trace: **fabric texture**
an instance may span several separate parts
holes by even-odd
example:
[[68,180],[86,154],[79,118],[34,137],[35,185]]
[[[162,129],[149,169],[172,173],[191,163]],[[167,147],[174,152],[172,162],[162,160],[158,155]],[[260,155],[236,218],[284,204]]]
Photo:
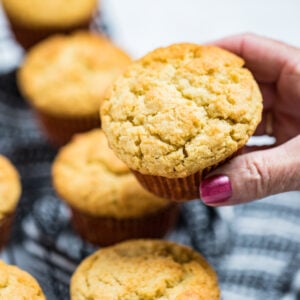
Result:
[[[182,205],[180,219],[176,227],[166,238],[192,247],[204,255],[216,270],[219,278],[223,300],[257,300],[272,299],[295,300],[300,298],[300,192],[292,192],[279,195],[253,203],[229,208],[214,209],[204,206],[200,200],[194,200]],[[50,172],[51,164],[56,154],[56,150],[50,146],[40,130],[32,111],[19,94],[15,80],[15,71],[8,72],[8,64],[1,69],[0,79],[0,153],[7,156],[14,163],[21,175],[23,190],[20,204],[18,208],[16,220],[10,242],[0,255],[6,262],[17,265],[32,274],[40,283],[48,299],[54,300],[69,299],[69,282],[71,274],[82,259],[93,252],[95,248],[81,240],[72,230],[69,220],[69,212],[66,207],[56,196],[52,187]],[[13,43],[4,44],[7,36],[0,33],[0,57],[9,50]]]

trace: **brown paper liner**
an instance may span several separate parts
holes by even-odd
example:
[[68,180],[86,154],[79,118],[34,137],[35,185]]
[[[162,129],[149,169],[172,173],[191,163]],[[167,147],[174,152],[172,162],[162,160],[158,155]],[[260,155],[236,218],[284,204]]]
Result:
[[150,192],[160,197],[179,202],[184,201],[195,199],[199,198],[199,187],[201,179],[208,173],[231,159],[241,153],[243,148],[241,148],[229,157],[217,164],[209,167],[203,170],[183,178],[168,178],[160,176],[148,175],[143,174],[137,171],[130,169],[133,173],[142,186]]
[[181,201],[190,200],[194,199],[199,198],[199,189],[200,179],[202,175],[202,172],[198,172],[184,178],[168,178],[159,176],[147,175],[142,174],[136,171],[132,170],[133,173],[142,186],[150,192],[160,197],[176,201]]
[[27,50],[39,42],[48,37],[54,34],[69,34],[77,30],[89,30],[91,22],[91,20],[86,20],[79,24],[66,28],[27,28],[21,25],[20,25],[7,15],[8,20],[10,24],[11,30],[17,42],[26,50]]
[[100,118],[99,114],[92,115],[84,118],[72,118],[56,117],[36,110],[36,115],[40,123],[42,129],[49,140],[53,145],[59,147],[68,143],[74,134],[88,131],[94,128],[100,128]]
[[7,242],[8,242],[11,231],[12,226],[15,214],[14,213],[6,215],[4,218],[3,217],[0,221],[0,250],[4,247]]
[[111,217],[97,217],[85,214],[78,210],[71,207],[72,215],[71,222],[76,232],[85,240],[95,245],[102,246],[108,246],[125,240],[139,238],[161,238],[170,230],[175,226],[179,211],[179,206],[175,203],[169,203],[171,204],[157,212],[137,218],[133,218],[119,219]]

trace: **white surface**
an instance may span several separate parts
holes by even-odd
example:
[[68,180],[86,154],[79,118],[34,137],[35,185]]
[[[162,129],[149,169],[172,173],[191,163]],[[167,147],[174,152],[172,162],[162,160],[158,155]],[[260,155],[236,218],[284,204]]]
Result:
[[128,51],[136,58],[157,47],[177,42],[190,42],[205,43],[224,36],[244,32],[253,32],[281,40],[300,47],[300,0],[294,0],[224,0],[148,0],[100,0],[103,6],[113,30],[113,37],[118,44]]
[[[155,48],[177,42],[186,42],[205,43],[228,35],[246,32],[253,32],[287,42],[300,47],[300,0],[294,0],[210,0],[99,0],[108,26],[112,32],[112,37],[116,43],[126,50],[135,58],[142,56]],[[22,53],[20,48],[0,43],[0,73],[15,66],[21,61]],[[9,34],[8,30],[3,30],[4,20],[0,2],[0,11],[1,37]],[[9,47],[10,51],[3,51]]]
[[12,69],[16,67],[20,62],[22,58],[23,53],[21,49],[21,48],[18,47],[10,37],[11,34],[9,28],[8,28],[6,19],[5,14],[4,14],[2,9],[1,0],[0,1],[0,74],[3,73],[7,72]]

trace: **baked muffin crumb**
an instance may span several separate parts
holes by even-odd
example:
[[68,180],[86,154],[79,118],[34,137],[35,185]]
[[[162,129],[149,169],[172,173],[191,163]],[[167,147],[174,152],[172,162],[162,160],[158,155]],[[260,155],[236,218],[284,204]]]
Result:
[[11,214],[15,211],[21,192],[21,185],[19,175],[17,171],[10,161],[4,156],[0,155],[0,225],[1,223],[1,219],[7,215]]
[[105,37],[98,34],[86,31],[77,31],[70,35],[64,35],[60,34],[49,37],[31,49],[27,54],[18,73],[18,84],[23,95],[33,107],[43,112],[57,117],[76,118],[98,115],[98,111],[107,89],[111,83],[127,66],[131,61],[128,55]]
[[39,285],[35,279],[30,275],[16,266],[6,264],[2,261],[0,261],[0,299],[13,299],[36,300],[44,300],[46,299]]
[[182,300],[187,299],[208,300],[206,299],[215,300],[220,299],[220,293],[215,272],[212,269],[202,256],[191,249],[187,247],[170,242],[159,240],[137,240],[133,241],[127,241],[112,247],[102,249],[86,259],[81,264],[74,274],[71,281],[71,300],[97,299],[101,298],[106,300],[113,299],[123,300],[172,299]]
[[157,197],[144,190],[125,164],[117,158],[108,145],[106,137],[101,129],[94,129],[94,130],[81,134],[76,135],[71,142],[62,148],[55,159],[52,169],[53,184],[60,197],[72,207],[77,209],[88,215],[100,217],[113,217],[118,219],[142,217],[159,211],[165,208],[170,204],[168,200]]
[[101,109],[102,125],[111,146],[119,157],[132,169],[144,174],[174,178],[185,177],[219,163],[242,147],[253,133],[257,125],[260,121],[262,108],[262,98],[258,87],[250,71],[243,67],[244,61],[235,55],[224,50],[213,46],[203,46],[192,44],[176,44],[165,48],[159,48],[132,64],[123,75],[114,84]]

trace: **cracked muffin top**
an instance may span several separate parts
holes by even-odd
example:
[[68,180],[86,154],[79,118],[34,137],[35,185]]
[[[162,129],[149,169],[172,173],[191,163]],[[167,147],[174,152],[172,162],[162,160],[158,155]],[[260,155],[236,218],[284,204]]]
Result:
[[35,300],[44,300],[46,299],[39,285],[35,279],[31,275],[15,266],[6,264],[2,261],[0,261],[0,299],[3,300],[12,299]]
[[21,185],[19,175],[16,169],[6,157],[0,155],[0,220],[8,214],[13,213],[17,205],[21,192]]
[[120,218],[124,218],[139,217],[159,210],[170,204],[168,200],[155,196],[143,189],[125,164],[117,158],[113,152],[108,146],[107,139],[102,130],[98,129],[85,133],[76,135],[71,142],[62,148],[55,159],[52,169],[52,176],[55,189],[59,196],[71,206],[90,215]]
[[83,117],[93,115],[98,115],[100,105],[104,98],[105,92],[112,82],[127,66],[131,61],[128,55],[106,38],[98,34],[85,31],[79,31],[69,35],[55,35],[46,39],[33,47],[27,54],[18,73],[18,84],[23,95],[34,107],[42,111],[55,116],[68,117]]
[[68,1],[54,0],[27,0],[23,1],[17,0],[2,0],[2,3],[9,17],[13,19],[15,23],[25,27],[31,28],[42,29],[55,27],[56,28],[67,28],[88,21],[93,15],[97,6],[97,0],[72,0]]
[[161,176],[169,178],[182,178],[220,163],[243,146],[254,132],[261,119],[262,105],[262,97],[256,82],[249,70],[243,67],[244,61],[239,57],[218,47],[192,44],[177,44],[157,49],[131,64],[124,74],[114,83],[101,108],[102,126],[112,148],[121,160],[125,162],[130,168],[143,174]]
[[170,299],[183,300],[187,299],[204,300],[216,300],[220,299],[220,292],[218,286],[216,274],[202,256],[190,248],[171,242],[160,240],[132,240],[99,250],[82,262],[73,275],[71,281],[71,300],[97,299],[110,300],[148,300],[157,299],[166,300]]

